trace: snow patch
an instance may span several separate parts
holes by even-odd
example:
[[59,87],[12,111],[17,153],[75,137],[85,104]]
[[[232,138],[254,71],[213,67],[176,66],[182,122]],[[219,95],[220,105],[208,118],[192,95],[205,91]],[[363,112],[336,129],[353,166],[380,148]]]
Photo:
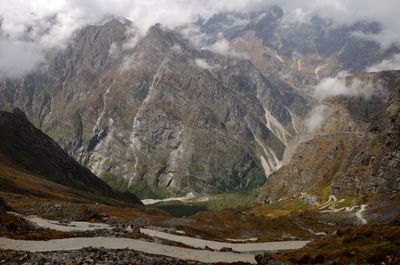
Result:
[[160,202],[175,201],[187,201],[195,198],[195,195],[191,192],[190,192],[185,195],[186,196],[180,197],[174,197],[163,199],[143,199],[142,202],[144,205],[148,205],[155,204]]

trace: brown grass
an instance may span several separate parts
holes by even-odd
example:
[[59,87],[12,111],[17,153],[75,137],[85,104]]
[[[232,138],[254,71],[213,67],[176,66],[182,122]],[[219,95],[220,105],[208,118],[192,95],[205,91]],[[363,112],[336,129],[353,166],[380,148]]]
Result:
[[375,225],[371,224],[353,228],[339,229],[336,236],[323,237],[312,242],[302,249],[289,253],[280,253],[276,254],[277,259],[281,260],[289,264],[376,264],[400,264],[400,226],[396,225]]

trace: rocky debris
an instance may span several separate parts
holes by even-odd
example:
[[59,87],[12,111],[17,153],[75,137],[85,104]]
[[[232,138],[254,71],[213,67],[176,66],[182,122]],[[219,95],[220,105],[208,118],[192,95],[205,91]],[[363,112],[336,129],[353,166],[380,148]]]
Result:
[[0,213],[0,237],[5,237],[17,239],[38,240],[45,240],[63,238],[72,237],[75,235],[72,233],[68,233],[37,227],[33,225],[21,217],[14,214],[6,213]]
[[94,208],[84,204],[65,202],[67,203],[61,203],[45,202],[42,201],[38,202],[34,202],[34,205],[31,205],[30,209],[25,209],[25,214],[32,215],[43,215],[50,219],[58,220],[62,223],[67,223],[73,221],[99,221],[103,222],[108,220],[110,218],[108,216],[95,210]]
[[266,252],[263,253],[265,254],[257,254],[255,257],[257,264],[258,265],[284,265],[286,264],[275,260],[275,258],[273,256]]
[[199,265],[204,263],[192,261],[185,261],[168,257],[143,254],[144,253],[128,250],[110,250],[102,248],[97,249],[93,248],[84,248],[84,249],[72,251],[59,251],[36,253],[17,251],[12,251],[4,250],[0,251],[0,264],[15,265],[72,265],[78,264],[87,265],[95,264],[98,265],[119,265],[138,264],[155,265],[161,264],[168,265],[172,264],[183,265]]
[[221,252],[231,252],[234,250],[232,248],[228,247],[224,247],[219,250]]
[[303,204],[309,204],[311,205],[317,203],[317,199],[316,196],[313,196],[306,193],[301,193],[300,200],[301,200]]

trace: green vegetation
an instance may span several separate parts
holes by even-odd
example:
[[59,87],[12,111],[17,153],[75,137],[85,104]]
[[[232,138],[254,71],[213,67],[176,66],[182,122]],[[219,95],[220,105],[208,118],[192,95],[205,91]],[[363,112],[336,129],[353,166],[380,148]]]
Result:
[[117,176],[109,172],[103,172],[99,177],[104,181],[116,191],[124,192],[128,192],[133,194],[142,199],[150,198],[155,199],[161,199],[173,196],[183,196],[184,194],[173,189],[166,190],[158,187],[152,189],[149,184],[145,180],[141,180],[137,182],[133,183],[129,186],[128,180]]
[[242,192],[228,193],[212,197],[207,201],[196,201],[196,200],[185,202],[179,201],[175,201],[161,202],[154,205],[157,207],[166,211],[175,217],[190,216],[201,211],[211,211],[216,212],[226,210],[244,211],[253,205],[256,200],[258,195],[258,190],[251,190],[253,191]]
[[323,202],[327,201],[329,198],[330,189],[330,185],[327,185],[329,186],[324,186],[326,187],[322,188],[320,192],[321,200]]
[[260,187],[264,185],[266,181],[265,174],[261,167],[252,167],[247,173],[245,177],[242,181],[240,185],[240,188],[246,191],[247,190],[248,191],[258,187]]
[[353,202],[353,198],[345,198],[344,201],[335,205],[335,208],[340,209],[340,208],[349,207],[351,206]]

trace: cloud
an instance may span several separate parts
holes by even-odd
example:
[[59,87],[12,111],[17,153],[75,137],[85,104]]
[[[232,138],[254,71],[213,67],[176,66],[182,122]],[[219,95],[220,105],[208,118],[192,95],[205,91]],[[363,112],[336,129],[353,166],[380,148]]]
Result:
[[321,127],[322,123],[324,120],[325,119],[323,114],[327,107],[326,105],[321,104],[314,108],[310,113],[309,117],[306,119],[305,124],[308,131],[309,132],[313,132],[317,130]]
[[356,78],[348,79],[344,76],[338,77],[331,77],[321,80],[319,84],[314,88],[314,92],[313,96],[318,102],[317,106],[313,108],[308,117],[305,121],[306,128],[310,133],[315,131],[319,129],[325,119],[324,117],[324,113],[327,109],[327,106],[324,102],[324,100],[332,97],[341,96],[353,97],[360,96],[368,100],[370,98],[374,95],[382,95],[383,91],[379,85],[374,86],[369,80],[364,82],[361,80]]
[[217,40],[216,42],[209,46],[203,47],[203,49],[209,50],[215,53],[224,54],[229,54],[231,49],[230,44],[228,40],[222,38],[222,39]]
[[4,40],[0,40],[0,79],[7,78],[18,78],[26,74],[27,74],[44,61],[44,56],[43,51],[40,46],[34,43],[21,42],[15,41]]
[[375,65],[371,66],[366,69],[367,72],[375,72],[391,70],[400,70],[400,54],[397,54],[388,59],[383,60],[383,61]]
[[54,0],[50,2],[46,0],[1,0],[0,5],[0,13],[4,20],[3,26],[6,30],[21,33],[25,25],[43,18],[58,14],[57,19],[60,23],[60,32],[68,34],[72,29],[87,23],[92,23],[108,15],[120,16],[129,19],[144,32],[155,23],[160,23],[168,27],[176,27],[195,20],[200,16],[209,19],[213,14],[223,11],[251,11],[258,10],[275,4],[281,6],[289,16],[305,21],[316,15],[331,19],[338,24],[349,24],[359,21],[377,21],[381,23],[386,31],[382,34],[388,34],[391,39],[399,41],[400,22],[397,18],[397,14],[400,7],[400,0],[386,0],[382,2],[374,0],[244,0],[126,0]]
[[367,99],[371,97],[377,90],[371,83],[364,83],[360,80],[356,78],[351,80],[346,80],[346,78],[334,77],[330,77],[323,79],[315,88],[315,92],[313,96],[321,102],[325,99],[330,97],[341,96],[361,96]]
[[[126,18],[132,21],[143,35],[154,23],[160,23],[167,27],[173,28],[187,23],[196,21],[200,16],[206,19],[221,11],[250,11],[259,10],[270,5],[277,4],[283,8],[287,17],[299,21],[305,22],[317,14],[325,18],[332,19],[335,25],[350,24],[359,21],[376,21],[382,24],[382,31],[378,34],[362,36],[379,42],[384,48],[394,42],[400,44],[400,21],[397,14],[400,7],[400,1],[396,0],[377,1],[373,0],[218,0],[127,0],[33,0],[29,1],[23,0],[1,0],[0,5],[1,27],[0,41],[12,43],[17,42],[20,48],[25,46],[24,51],[29,51],[36,54],[30,56],[38,61],[42,61],[44,52],[49,49],[64,47],[66,42],[74,31],[87,24],[99,23],[107,16],[117,16]],[[229,46],[225,40],[220,40],[212,46],[216,51],[223,52],[227,50]],[[2,57],[0,60],[4,61],[7,57]],[[25,71],[16,71],[21,73],[27,71],[24,65]],[[34,66],[27,61],[27,65]],[[36,57],[43,56],[40,60]],[[2,72],[3,76],[8,73]]]
[[207,61],[203,59],[198,58],[196,59],[195,60],[195,64],[199,67],[203,69],[206,69],[210,71],[217,66],[211,66]]

